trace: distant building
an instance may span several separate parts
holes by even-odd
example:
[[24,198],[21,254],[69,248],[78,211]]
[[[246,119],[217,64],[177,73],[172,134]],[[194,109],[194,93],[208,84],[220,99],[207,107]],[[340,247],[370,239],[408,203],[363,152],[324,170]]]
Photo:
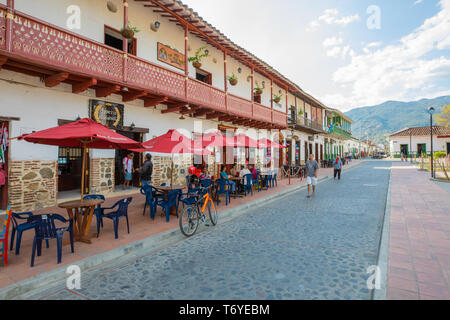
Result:
[[[430,126],[407,128],[394,133],[389,136],[389,146],[391,155],[395,157],[400,157],[401,153],[410,154],[413,156],[419,156],[422,154],[430,155],[431,151],[431,137]],[[433,152],[443,151],[450,155],[450,128],[439,126],[433,126]]]

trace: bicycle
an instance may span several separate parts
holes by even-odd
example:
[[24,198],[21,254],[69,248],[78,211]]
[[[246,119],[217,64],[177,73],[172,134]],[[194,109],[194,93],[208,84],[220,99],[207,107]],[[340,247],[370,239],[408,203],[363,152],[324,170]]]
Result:
[[181,232],[187,237],[193,236],[196,232],[198,228],[200,221],[207,226],[209,225],[206,222],[207,217],[205,213],[206,209],[208,209],[209,220],[213,226],[217,225],[218,219],[217,211],[213,201],[209,193],[209,188],[203,187],[199,187],[198,192],[185,194],[189,197],[181,200],[186,206],[183,210],[179,218],[179,223]]

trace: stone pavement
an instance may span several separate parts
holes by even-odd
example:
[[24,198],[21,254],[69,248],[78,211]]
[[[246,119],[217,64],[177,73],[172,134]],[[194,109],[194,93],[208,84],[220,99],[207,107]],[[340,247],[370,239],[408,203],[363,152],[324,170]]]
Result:
[[[56,257],[56,242],[51,241],[49,250],[43,246],[42,256],[35,259],[35,266],[31,268],[30,263],[32,240],[34,235],[33,231],[24,231],[21,248],[20,255],[15,256],[13,251],[9,253],[8,267],[0,266],[0,294],[3,288],[14,285],[23,280],[29,279],[66,266],[76,263],[81,260],[94,257],[126,245],[132,244],[142,240],[172,230],[179,230],[177,217],[172,217],[169,223],[165,223],[165,217],[160,216],[161,208],[158,208],[158,212],[154,221],[149,218],[148,207],[146,216],[142,215],[145,197],[139,194],[134,194],[129,208],[130,234],[127,234],[125,221],[120,221],[119,228],[119,239],[115,241],[112,221],[105,219],[103,228],[99,238],[93,238],[93,244],[75,243],[75,253],[70,253],[70,246],[64,246],[62,256],[62,263],[58,265]],[[288,179],[278,180],[278,187],[260,192],[245,198],[232,199],[230,205],[226,206],[223,200],[218,208],[219,214],[223,211],[241,206],[249,202],[282,192],[305,184],[305,180],[293,179],[288,185]],[[58,213],[67,218],[67,212],[59,208],[47,208],[34,213]],[[112,206],[116,201],[125,197],[118,197],[108,198],[104,206]],[[332,175],[332,169],[320,169],[320,176],[323,177]],[[91,226],[91,232],[96,232],[96,222],[94,217]],[[360,161],[354,159],[346,168],[358,165]],[[65,271],[61,272],[65,278]]]
[[450,299],[449,287],[450,265],[450,194],[437,184],[431,181],[429,173],[419,171],[408,163],[394,162],[392,169],[390,233],[388,282],[387,287],[387,299]]
[[240,217],[155,252],[150,252],[124,262],[109,265],[82,274],[81,289],[68,290],[63,283],[37,293],[31,298],[40,299],[181,299],[193,300],[204,299],[371,299],[373,292],[367,289],[368,267],[376,265],[388,187],[390,162],[367,162],[343,174],[342,181],[327,180],[319,185],[317,196],[306,200],[306,190],[301,190],[247,211]]

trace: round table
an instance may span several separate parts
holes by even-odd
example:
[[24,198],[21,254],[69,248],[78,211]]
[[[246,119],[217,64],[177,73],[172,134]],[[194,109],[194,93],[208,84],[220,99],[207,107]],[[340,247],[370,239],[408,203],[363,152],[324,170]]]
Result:
[[[98,199],[90,199],[88,200],[79,200],[71,201],[59,204],[58,203],[58,207],[66,209],[69,217],[73,222],[74,241],[82,242],[86,243],[91,244],[91,238],[98,235],[96,234],[89,234],[90,227],[92,220],[94,212],[96,206],[104,203],[104,200]],[[81,214],[83,210],[86,211],[84,215]]]

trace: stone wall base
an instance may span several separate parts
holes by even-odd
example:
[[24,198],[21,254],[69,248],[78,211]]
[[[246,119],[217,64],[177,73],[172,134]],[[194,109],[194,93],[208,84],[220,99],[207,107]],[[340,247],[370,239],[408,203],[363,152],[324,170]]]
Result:
[[106,158],[102,159],[90,159],[89,187],[90,194],[101,194],[106,195],[110,193],[114,192],[115,180],[115,159],[110,159]]
[[8,201],[13,211],[19,212],[30,211],[55,206],[57,201],[57,161],[45,161],[34,160],[30,161],[10,161],[9,166],[8,178],[9,183],[8,190]]

